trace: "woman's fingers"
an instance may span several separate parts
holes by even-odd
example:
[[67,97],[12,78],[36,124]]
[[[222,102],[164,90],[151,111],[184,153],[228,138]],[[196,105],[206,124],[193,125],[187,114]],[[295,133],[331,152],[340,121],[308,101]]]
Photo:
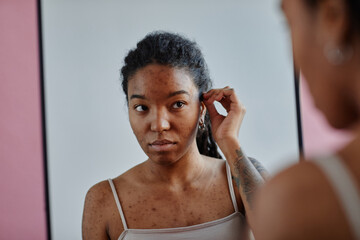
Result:
[[204,99],[210,101],[210,100],[213,101],[215,100],[220,101],[222,97],[229,97],[233,95],[234,95],[234,89],[227,86],[227,87],[220,89],[212,89],[208,91],[209,92],[203,94]]
[[[214,104],[215,101],[217,101],[221,100],[221,95],[219,95],[219,91],[216,90],[218,89],[212,89],[203,95],[204,99],[205,106],[206,106],[210,116],[210,118],[212,118],[216,116],[220,115],[217,110]],[[220,100],[217,100],[218,99]]]
[[219,114],[216,109],[214,103],[211,103],[207,101],[204,101],[204,103],[210,116],[210,118],[213,118],[215,116],[219,115]]
[[218,89],[213,89],[204,94],[204,102],[211,103],[215,101],[219,101],[228,113],[231,109],[236,110],[236,108],[241,106],[241,104],[239,104],[239,101],[236,96],[234,89],[229,87],[229,86],[224,87],[226,88]]
[[[208,110],[212,126],[213,135],[216,141],[221,141],[225,139],[231,138],[232,139],[236,138],[241,126],[242,121],[244,117],[246,111],[244,106],[238,99],[233,88],[227,87],[220,89],[213,89],[203,94],[203,101]],[[227,111],[227,116],[220,115],[214,105],[214,101],[218,101]]]

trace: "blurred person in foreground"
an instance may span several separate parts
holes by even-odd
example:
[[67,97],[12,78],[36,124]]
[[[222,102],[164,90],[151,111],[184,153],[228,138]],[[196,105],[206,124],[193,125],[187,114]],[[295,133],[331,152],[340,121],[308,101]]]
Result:
[[295,62],[296,66],[303,74],[308,84],[316,106],[321,110],[331,125],[336,128],[350,130],[355,137],[349,144],[339,151],[333,154],[303,161],[272,178],[261,190],[256,199],[255,208],[255,217],[252,224],[256,239],[292,239],[360,239],[360,107],[360,0],[283,0],[281,5],[291,30]]

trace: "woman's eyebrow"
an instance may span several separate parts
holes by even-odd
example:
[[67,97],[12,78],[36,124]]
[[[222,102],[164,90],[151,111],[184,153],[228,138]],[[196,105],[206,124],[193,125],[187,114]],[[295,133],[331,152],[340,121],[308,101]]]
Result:
[[142,99],[146,99],[147,98],[143,95],[134,94],[130,96],[130,100],[136,98]]
[[187,91],[183,90],[181,90],[173,92],[168,95],[168,98],[172,97],[176,95],[183,94],[187,94],[189,97],[190,95]]
[[[185,94],[190,96],[190,95],[187,91],[183,90],[181,90],[173,92],[168,95],[168,98],[173,97],[173,96],[181,94]],[[144,99],[145,101],[146,97],[144,95],[134,94],[130,96],[130,100],[136,98],[140,99]]]

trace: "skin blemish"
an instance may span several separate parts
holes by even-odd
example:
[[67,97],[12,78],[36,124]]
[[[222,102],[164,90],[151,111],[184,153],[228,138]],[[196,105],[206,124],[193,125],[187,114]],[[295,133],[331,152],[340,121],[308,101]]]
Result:
[[153,211],[157,211],[157,209],[155,208],[150,209]]

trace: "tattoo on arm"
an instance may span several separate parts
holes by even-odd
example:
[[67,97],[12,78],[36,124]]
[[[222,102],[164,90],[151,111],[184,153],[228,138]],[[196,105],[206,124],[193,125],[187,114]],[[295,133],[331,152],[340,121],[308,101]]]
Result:
[[236,152],[236,159],[233,164],[234,170],[234,174],[233,178],[238,188],[242,192],[246,199],[250,208],[252,208],[253,198],[254,193],[259,186],[263,183],[263,179],[261,175],[259,170],[252,161],[248,159],[244,153],[239,148]]
[[232,176],[232,180],[234,180],[236,184],[236,185],[239,189],[240,183],[240,181],[238,177],[236,177]]
[[249,157],[249,159],[260,174],[263,178],[265,180],[267,180],[269,178],[269,174],[265,167],[257,160],[253,158]]

